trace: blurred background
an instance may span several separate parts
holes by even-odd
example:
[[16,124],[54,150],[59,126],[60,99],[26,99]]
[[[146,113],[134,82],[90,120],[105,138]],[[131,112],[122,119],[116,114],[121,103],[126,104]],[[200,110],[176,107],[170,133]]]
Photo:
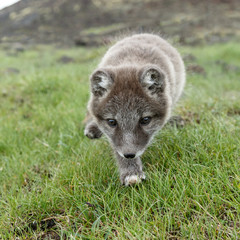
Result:
[[239,0],[161,0],[53,0],[22,0],[15,2],[18,0],[1,0],[0,9],[0,43],[5,45],[16,43],[24,45],[45,44],[54,44],[66,46],[97,46],[109,41],[109,37],[129,31],[140,32],[159,32],[164,36],[168,38],[172,38],[181,44],[188,45],[210,44],[227,41],[239,38],[240,34],[240,4]]

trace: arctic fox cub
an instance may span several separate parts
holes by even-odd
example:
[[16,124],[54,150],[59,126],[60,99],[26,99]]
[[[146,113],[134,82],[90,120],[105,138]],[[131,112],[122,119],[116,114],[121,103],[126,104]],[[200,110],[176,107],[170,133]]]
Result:
[[126,38],[119,41],[108,50],[102,59],[98,67],[92,74],[90,78],[91,84],[91,96],[88,105],[88,111],[86,120],[85,135],[92,139],[101,137],[102,133],[106,135],[115,153],[119,167],[121,183],[127,185],[135,184],[145,178],[140,158],[158,130],[162,128],[169,118],[173,107],[179,98],[183,90],[185,82],[185,71],[184,64],[180,55],[175,48],[159,36],[151,34],[137,34]]

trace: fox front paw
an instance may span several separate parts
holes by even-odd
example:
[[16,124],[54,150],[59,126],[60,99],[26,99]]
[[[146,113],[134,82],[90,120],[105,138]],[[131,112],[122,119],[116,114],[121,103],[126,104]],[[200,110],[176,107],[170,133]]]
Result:
[[97,139],[101,137],[102,136],[102,132],[100,130],[97,125],[93,124],[89,124],[91,125],[87,125],[84,131],[84,135],[91,139]]
[[133,174],[134,175],[129,175],[121,176],[121,183],[126,186],[129,186],[140,183],[141,181],[146,179],[146,177],[144,173],[142,171],[142,173],[137,175]]

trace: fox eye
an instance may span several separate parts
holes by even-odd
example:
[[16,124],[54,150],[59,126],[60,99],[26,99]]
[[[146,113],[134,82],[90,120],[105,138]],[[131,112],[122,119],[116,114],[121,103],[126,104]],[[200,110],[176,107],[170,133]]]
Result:
[[150,117],[143,117],[145,118],[141,118],[139,122],[141,125],[148,125],[150,122],[152,118]]
[[116,127],[117,123],[118,122],[114,119],[107,119],[107,122],[110,127]]

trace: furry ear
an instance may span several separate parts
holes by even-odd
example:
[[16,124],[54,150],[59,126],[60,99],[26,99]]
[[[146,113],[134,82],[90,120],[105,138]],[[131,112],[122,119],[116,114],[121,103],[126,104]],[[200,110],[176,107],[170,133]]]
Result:
[[159,69],[157,67],[151,66],[152,67],[145,68],[142,73],[140,77],[140,82],[143,88],[145,88],[151,95],[160,93],[164,92],[165,86],[165,74]]
[[94,95],[98,97],[100,97],[104,95],[110,88],[113,83],[113,76],[105,70],[100,69],[98,70],[97,70],[92,74],[90,78],[91,84],[91,90]]

